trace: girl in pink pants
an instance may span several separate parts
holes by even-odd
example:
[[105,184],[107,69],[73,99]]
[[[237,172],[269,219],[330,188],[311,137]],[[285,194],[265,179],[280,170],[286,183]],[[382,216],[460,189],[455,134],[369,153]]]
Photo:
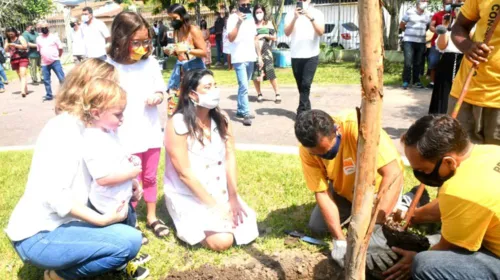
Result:
[[[114,65],[119,72],[120,86],[127,92],[127,106],[124,112],[124,118],[122,126],[118,130],[118,136],[121,143],[128,153],[138,156],[142,162],[142,172],[138,178],[142,183],[144,192],[143,197],[147,207],[147,226],[158,237],[163,237],[169,234],[169,228],[156,215],[157,187],[157,172],[161,147],[163,138],[157,105],[163,101],[163,93],[166,88],[159,65],[157,60],[150,56],[153,49],[150,26],[140,14],[133,12],[122,12],[113,20],[111,43],[108,53],[108,62]],[[147,242],[147,238],[143,238],[143,243]]]

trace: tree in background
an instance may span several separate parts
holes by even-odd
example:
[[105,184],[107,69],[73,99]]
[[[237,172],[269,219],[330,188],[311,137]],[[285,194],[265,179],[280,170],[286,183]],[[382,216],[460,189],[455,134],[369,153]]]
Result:
[[52,0],[21,0],[23,1],[15,0],[0,0],[0,26],[5,27],[12,26],[20,28],[24,28],[28,24],[30,24],[39,19],[49,14],[53,11],[54,7]]

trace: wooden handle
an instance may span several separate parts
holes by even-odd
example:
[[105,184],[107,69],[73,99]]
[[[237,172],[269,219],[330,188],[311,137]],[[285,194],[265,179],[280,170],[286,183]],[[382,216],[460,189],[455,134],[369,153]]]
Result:
[[425,189],[425,185],[424,184],[420,184],[411,203],[407,213],[404,219],[403,226],[402,225],[403,230],[406,230],[410,223],[417,205]]

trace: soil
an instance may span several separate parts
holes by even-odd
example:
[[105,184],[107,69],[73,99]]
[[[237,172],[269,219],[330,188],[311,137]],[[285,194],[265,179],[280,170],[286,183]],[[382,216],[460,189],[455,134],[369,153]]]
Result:
[[411,251],[420,252],[428,250],[430,246],[428,239],[424,236],[413,233],[407,231],[403,231],[398,227],[396,227],[386,224],[382,227],[385,238],[387,239],[387,245],[390,247],[397,247],[402,249]]
[[232,261],[231,264],[221,267],[217,267],[206,265],[194,270],[184,271],[174,271],[164,279],[168,280],[191,280],[195,279],[200,280],[231,280],[235,279],[242,280],[250,279],[261,280],[289,279],[293,280],[312,279],[328,279],[335,280],[343,278],[343,272],[326,254],[309,252],[304,250],[292,249],[284,252],[272,254],[270,257],[255,250],[250,250],[249,254],[254,258],[250,261],[242,262],[238,260]]

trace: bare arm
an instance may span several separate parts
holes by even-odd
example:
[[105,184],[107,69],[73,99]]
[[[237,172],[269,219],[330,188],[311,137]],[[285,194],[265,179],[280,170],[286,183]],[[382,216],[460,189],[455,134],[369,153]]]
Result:
[[429,28],[431,32],[436,33],[436,20],[432,20],[430,24],[430,27]]
[[224,114],[224,116],[228,121],[228,131],[226,143],[226,169],[229,199],[233,198],[233,199],[237,197],[237,165],[235,153],[235,147],[233,134],[232,127],[229,117]]
[[377,170],[382,177],[379,189],[383,189],[386,188],[387,190],[383,198],[380,203],[380,211],[377,217],[377,222],[382,223],[386,220],[384,219],[391,214],[398,201],[401,191],[403,184],[404,177],[400,167],[397,161],[394,160],[382,167]]
[[215,206],[216,202],[212,196],[204,189],[202,185],[196,177],[190,165],[187,148],[188,147],[187,140],[187,135],[179,135],[175,132],[173,118],[168,120],[166,127],[165,140],[166,153],[167,152],[178,175],[180,180],[187,186],[200,201],[210,207]]
[[403,32],[406,28],[406,22],[402,21],[401,21],[399,25],[399,27]]
[[413,224],[426,223],[439,222],[441,218],[438,201],[438,197],[431,202],[427,204],[426,205],[415,209],[414,215],[411,221]]
[[28,49],[28,45],[25,39],[23,38],[25,37],[20,36],[19,39],[21,44],[14,44],[15,48],[23,50],[27,50]]
[[432,250],[438,250],[445,251],[459,248],[459,247],[449,242],[442,236],[439,242],[429,249]]
[[483,62],[487,62],[487,58],[494,46],[488,46],[481,42],[473,42],[470,36],[471,31],[476,22],[468,19],[460,12],[458,16],[455,23],[452,28],[451,38],[456,47],[462,52],[463,52],[467,59],[476,64]]
[[198,27],[194,26],[192,26],[190,31],[193,39],[193,42],[195,49],[191,50],[189,54],[198,57],[205,57],[207,54],[206,47],[206,43],[201,31]]
[[316,192],[315,197],[320,210],[330,232],[335,239],[340,240],[345,240],[345,236],[342,231],[339,212],[338,208],[332,197],[328,194],[327,190],[322,192]]
[[290,36],[294,29],[294,27],[295,23],[299,16],[299,11],[302,9],[297,8],[295,11],[294,17],[291,22],[286,25],[285,26],[284,31],[286,36]]
[[436,40],[436,45],[439,50],[444,50],[448,46],[448,42],[449,38],[448,39],[448,34],[442,34],[438,36]]
[[324,33],[324,24],[321,24],[316,21],[307,11],[304,15],[310,20],[316,33],[318,36],[322,36]]
[[228,35],[228,39],[230,42],[234,42],[238,34],[239,29],[244,19],[244,15],[238,12],[237,14],[239,18],[234,28],[230,31],[229,31]]
[[142,169],[139,167],[134,167],[136,166],[133,167],[123,171],[114,173],[98,179],[96,179],[96,181],[100,186],[107,187],[112,187],[125,182],[133,179],[137,177],[140,173]]
[[116,212],[112,213],[108,213],[103,215],[91,209],[85,205],[81,204],[74,204],[71,209],[70,212],[71,215],[90,224],[102,227],[105,226],[122,221],[127,217],[128,211],[128,206],[127,202],[123,202],[118,208]]

